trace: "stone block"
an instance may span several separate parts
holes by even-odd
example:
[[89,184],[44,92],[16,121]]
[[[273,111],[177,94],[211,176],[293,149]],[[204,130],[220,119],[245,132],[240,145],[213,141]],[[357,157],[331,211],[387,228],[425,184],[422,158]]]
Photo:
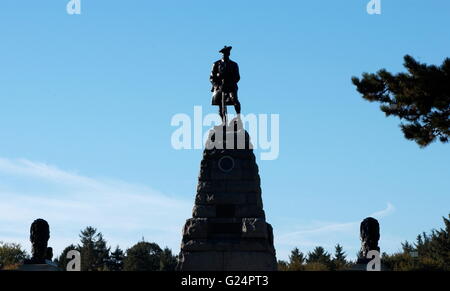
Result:
[[254,218],[243,218],[242,221],[242,237],[245,238],[268,238],[268,228],[266,223],[264,219]]
[[262,201],[261,192],[259,191],[253,191],[251,192],[245,193],[246,197],[246,203],[250,204],[254,204],[260,206],[262,209]]
[[223,260],[224,264],[223,269],[225,271],[275,271],[277,268],[277,263],[275,258],[272,253],[266,252],[247,252],[224,252],[224,256]]
[[202,192],[210,192],[208,193],[217,192],[226,192],[227,182],[228,181],[223,180],[219,180],[211,181],[213,180],[209,180],[207,181],[199,181],[197,188],[197,193]]
[[268,252],[245,252],[247,251],[235,252],[210,251],[204,252],[186,252],[184,251],[180,253],[177,269],[185,271],[276,271],[277,267],[275,256]]
[[214,205],[195,205],[193,208],[193,217],[196,218],[203,218],[216,217],[216,209]]
[[238,205],[236,208],[236,212],[235,213],[236,217],[243,218],[264,218],[265,214],[262,208],[257,206],[256,204],[246,204],[242,205]]
[[266,239],[240,239],[236,240],[210,239],[197,239],[191,240],[183,241],[181,247],[182,251],[189,252],[196,252],[219,251],[248,251],[267,252],[274,253],[273,245],[272,247]]
[[218,165],[216,170],[211,171],[211,175],[210,176],[211,180],[242,180],[243,178],[243,172],[241,168],[234,165],[232,169],[231,170],[227,172],[221,170]]
[[208,220],[205,218],[191,218],[193,219],[188,219],[185,224],[183,231],[183,238],[188,239],[192,239],[196,238],[200,239],[207,238],[208,234]]
[[224,263],[223,256],[224,258],[223,252],[214,251],[210,252],[181,252],[179,258],[177,269],[184,271],[222,271]]
[[260,188],[260,183],[259,179],[254,179],[250,180],[232,180],[226,181],[226,184],[223,184],[224,190],[231,192],[247,192],[258,191]]
[[213,193],[209,193],[201,192],[196,195],[196,204],[216,205],[217,204],[243,204],[247,203],[247,197],[248,196],[243,193],[236,192],[236,193],[231,192],[227,193],[220,192]]

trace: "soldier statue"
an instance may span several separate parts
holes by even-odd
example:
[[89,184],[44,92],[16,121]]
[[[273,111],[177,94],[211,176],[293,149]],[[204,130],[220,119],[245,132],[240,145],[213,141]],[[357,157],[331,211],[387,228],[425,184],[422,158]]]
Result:
[[238,89],[238,83],[240,79],[239,68],[237,63],[230,60],[230,52],[232,48],[231,46],[226,46],[219,51],[223,56],[221,60],[216,61],[213,65],[212,71],[210,76],[210,80],[212,84],[212,105],[219,106],[219,113],[225,126],[226,124],[226,105],[234,105],[238,119],[240,118],[241,108],[237,93]]

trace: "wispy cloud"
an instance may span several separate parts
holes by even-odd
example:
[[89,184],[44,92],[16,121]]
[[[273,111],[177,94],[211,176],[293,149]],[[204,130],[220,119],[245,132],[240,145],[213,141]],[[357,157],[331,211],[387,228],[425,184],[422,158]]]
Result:
[[60,252],[68,243],[77,243],[79,230],[89,225],[96,227],[103,232],[106,238],[113,245],[120,244],[124,247],[129,247],[143,237],[151,241],[171,247],[174,251],[178,250],[181,237],[181,228],[185,219],[189,217],[192,206],[192,201],[185,201],[160,192],[144,185],[136,185],[117,180],[96,178],[84,176],[74,172],[63,170],[55,166],[23,159],[15,160],[0,158],[0,240],[13,239],[28,248],[28,232],[30,223],[35,219],[41,217],[49,221],[51,228],[52,236],[50,241],[56,252]]
[[[289,251],[294,247],[299,247],[304,251],[308,251],[317,246],[322,246],[332,251],[336,243],[344,244],[350,258],[354,258],[354,255],[359,248],[358,240],[359,234],[359,226],[361,221],[355,221],[345,222],[318,222],[314,223],[314,226],[296,226],[297,230],[290,231],[282,233],[278,233],[275,237],[278,247],[278,251],[282,257],[287,258]],[[388,202],[386,208],[368,215],[369,216],[379,219],[386,217],[395,212],[395,206]]]
[[380,211],[378,211],[370,215],[372,217],[379,219],[383,218],[390,215],[395,211],[395,207],[389,201],[386,208]]
[[[192,201],[185,201],[153,189],[147,186],[132,184],[115,179],[96,178],[82,175],[74,171],[68,171],[48,164],[22,159],[15,160],[0,158],[0,240],[18,242],[29,249],[28,234],[30,224],[34,219],[42,217],[49,221],[52,233],[49,244],[55,248],[55,253],[59,253],[64,247],[79,240],[78,235],[80,230],[89,225],[97,227],[112,246],[118,244],[125,248],[130,246],[142,238],[168,246],[177,252],[179,248],[182,227],[186,218],[191,217]],[[336,242],[343,243],[351,258],[359,247],[359,220],[349,222],[316,222],[305,225],[295,225],[295,229],[282,232],[275,228],[275,242],[279,258],[287,258],[290,250],[294,247],[299,247],[305,252],[320,244],[331,251]],[[368,215],[380,219],[392,214],[395,210],[395,206],[388,202],[386,208]]]

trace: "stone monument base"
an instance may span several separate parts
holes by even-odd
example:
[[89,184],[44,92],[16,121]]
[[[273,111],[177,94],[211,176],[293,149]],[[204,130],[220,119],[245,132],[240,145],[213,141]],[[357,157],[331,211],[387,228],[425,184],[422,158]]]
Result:
[[18,269],[18,271],[61,271],[61,270],[56,264],[52,262],[47,260],[45,264],[25,264],[21,265]]
[[248,134],[243,128],[239,120],[233,119],[227,127],[215,127],[211,130],[202,159],[197,191],[193,213],[193,217],[187,220],[183,230],[183,236],[177,269],[183,271],[273,271],[277,269],[276,255],[273,243],[273,232],[272,227],[266,220],[262,202],[259,173]]

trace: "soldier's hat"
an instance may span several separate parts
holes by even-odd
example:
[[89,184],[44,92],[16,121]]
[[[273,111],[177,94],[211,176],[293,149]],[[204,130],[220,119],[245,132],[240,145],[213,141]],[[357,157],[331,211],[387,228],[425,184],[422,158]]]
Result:
[[218,52],[223,53],[230,53],[230,52],[232,48],[232,46],[224,46],[224,48],[223,48]]

